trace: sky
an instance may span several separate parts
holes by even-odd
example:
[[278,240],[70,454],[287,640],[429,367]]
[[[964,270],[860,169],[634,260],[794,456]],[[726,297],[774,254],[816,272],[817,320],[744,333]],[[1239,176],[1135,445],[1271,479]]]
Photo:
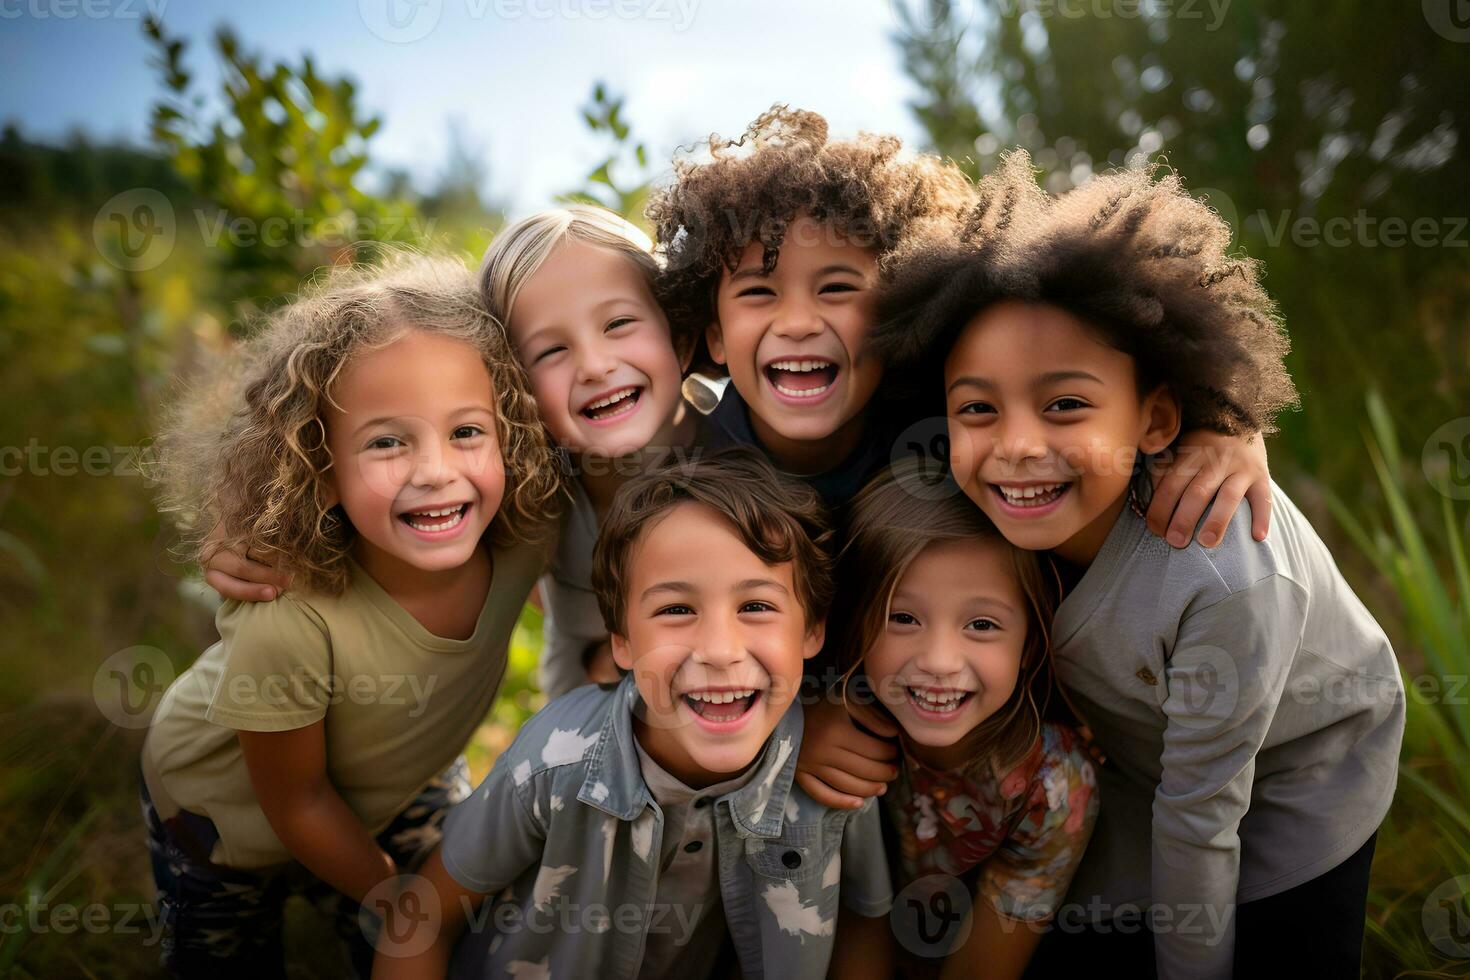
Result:
[[597,79],[627,99],[625,116],[664,170],[675,147],[713,132],[737,137],[747,123],[775,102],[820,111],[840,137],[865,129],[919,139],[921,132],[906,104],[915,90],[902,72],[892,36],[899,24],[890,5],[924,0],[279,0],[0,0],[0,122],[16,122],[31,139],[57,140],[80,128],[96,139],[119,139],[146,146],[150,104],[161,89],[141,27],[145,13],[159,14],[168,33],[191,41],[186,63],[211,88],[219,82],[211,38],[219,25],[231,25],[247,49],[292,63],[308,51],[326,76],[350,75],[359,83],[360,104],[385,122],[369,148],[376,165],[409,170],[420,188],[430,187],[443,168],[454,126],[487,163],[487,194],[519,216],[552,203],[554,195],[578,186],[605,146],[587,131],[579,112]]

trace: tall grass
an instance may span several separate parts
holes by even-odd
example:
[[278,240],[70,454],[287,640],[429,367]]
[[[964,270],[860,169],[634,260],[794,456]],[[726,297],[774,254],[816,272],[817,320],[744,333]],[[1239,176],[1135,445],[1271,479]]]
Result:
[[[1396,800],[1380,835],[1369,905],[1367,975],[1470,977],[1470,937],[1462,932],[1470,920],[1470,889],[1446,884],[1463,874],[1462,885],[1470,880],[1470,683],[1470,566],[1456,502],[1421,479],[1410,479],[1402,456],[1395,426],[1377,391],[1367,395],[1368,429],[1364,437],[1385,513],[1357,516],[1339,496],[1329,494],[1328,503],[1335,517],[1388,585],[1390,592],[1369,603],[1397,637],[1407,696],[1406,731]],[[1447,918],[1438,911],[1448,912],[1449,936],[1430,922]]]

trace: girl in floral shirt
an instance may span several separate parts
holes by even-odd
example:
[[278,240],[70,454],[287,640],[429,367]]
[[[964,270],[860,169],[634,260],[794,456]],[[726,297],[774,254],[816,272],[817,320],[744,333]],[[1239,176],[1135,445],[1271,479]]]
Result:
[[983,514],[947,480],[902,465],[876,479],[853,502],[838,594],[856,610],[834,648],[846,659],[848,708],[860,722],[881,713],[899,724],[903,766],[884,798],[894,834],[897,898],[893,928],[911,975],[1017,977],[1023,973],[1044,927],[1056,914],[1087,843],[1098,809],[1096,778],[1082,740],[1071,727],[1046,719],[1050,680],[1047,627],[1055,599],[1034,553],[1010,546]]

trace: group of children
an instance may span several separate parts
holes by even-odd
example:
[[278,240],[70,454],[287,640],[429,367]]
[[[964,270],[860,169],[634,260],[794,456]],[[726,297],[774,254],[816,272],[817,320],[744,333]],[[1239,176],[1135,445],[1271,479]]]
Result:
[[[143,808],[166,932],[163,964],[177,976],[283,976],[282,903],[299,892],[333,915],[360,976],[577,977],[1055,976],[1107,962],[1136,975],[1227,977],[1254,967],[1356,976],[1373,839],[1394,791],[1404,700],[1392,649],[1305,520],[1267,476],[1262,439],[1295,392],[1282,364],[1287,342],[1254,264],[1227,254],[1229,228],[1171,176],[1140,170],[1101,175],[1056,199],[1042,192],[1022,151],[974,185],[951,163],[905,150],[890,136],[831,140],[819,115],[775,108],[741,138],[679,162],[648,208],[657,243],[609,211],[573,204],[501,230],[475,276],[452,259],[399,254],[367,268],[332,271],[272,317],[221,375],[183,401],[162,441],[168,494],[222,603],[219,639],[165,695],[143,749]],[[545,618],[539,677],[550,699],[471,793],[461,752],[495,696],[516,617],[538,579]],[[908,438],[929,418],[948,443]],[[722,374],[717,405],[695,407]]]

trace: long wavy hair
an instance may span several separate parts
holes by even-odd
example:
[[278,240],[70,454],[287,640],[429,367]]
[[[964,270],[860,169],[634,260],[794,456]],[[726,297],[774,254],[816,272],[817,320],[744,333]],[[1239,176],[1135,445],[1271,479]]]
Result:
[[1057,605],[1057,591],[1036,553],[1010,545],[988,517],[945,475],[926,472],[910,461],[886,470],[867,485],[849,505],[846,539],[838,560],[838,593],[854,615],[834,618],[831,641],[849,693],[886,628],[892,597],[909,566],[931,544],[962,540],[997,541],[1010,556],[1010,570],[1027,602],[1027,630],[1016,688],[1001,707],[963,737],[972,766],[988,762],[1001,772],[1023,761],[1040,736],[1052,688],[1049,627]]
[[496,430],[506,472],[506,495],[486,534],[493,545],[542,540],[554,525],[562,479],[555,452],[540,421],[522,369],[501,328],[480,301],[475,277],[458,259],[387,248],[374,263],[330,269],[268,317],[248,341],[232,350],[201,383],[184,392],[168,412],[159,438],[156,478],[161,485],[160,508],[173,516],[183,535],[178,552],[189,561],[206,561],[216,549],[229,549],[291,572],[298,587],[335,595],[346,586],[347,558],[357,534],[340,506],[329,505],[333,461],[326,443],[326,415],[335,382],[355,357],[393,342],[411,329],[459,339],[478,352],[490,375],[497,409]]

